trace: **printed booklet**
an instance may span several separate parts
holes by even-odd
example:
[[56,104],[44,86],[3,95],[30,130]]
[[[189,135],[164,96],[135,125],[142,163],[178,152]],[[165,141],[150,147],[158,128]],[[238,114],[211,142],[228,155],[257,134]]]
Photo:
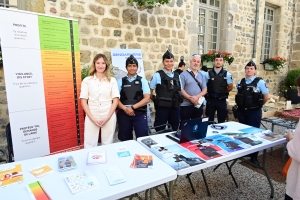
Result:
[[21,164],[17,164],[17,165],[10,166],[2,169],[0,169],[0,188],[6,187],[12,185],[23,182],[23,176]]
[[113,185],[125,182],[126,180],[124,176],[118,167],[114,167],[106,169],[105,168],[104,172],[108,180],[110,185]]
[[122,147],[118,147],[116,148],[117,154],[119,158],[122,157],[126,157],[131,156],[131,155],[128,149],[126,148],[128,147],[123,146]]
[[37,181],[32,183],[31,183],[26,186],[28,187],[26,187],[30,195],[33,200],[51,200],[51,198],[46,191],[39,181]]
[[258,134],[259,136],[260,137],[269,141],[274,141],[282,139],[284,134],[275,133],[270,130],[267,130],[263,132]]
[[130,167],[135,168],[152,168],[153,166],[153,159],[152,155],[143,155],[135,154],[134,157],[133,161],[130,166]]
[[158,143],[156,142],[149,137],[149,138],[142,139],[141,142],[143,143],[150,148],[151,148],[152,145],[156,145]]
[[188,142],[187,142],[180,144],[183,147],[196,154],[201,158],[205,160],[209,160],[214,158],[221,157],[221,156],[229,154],[229,153],[218,146],[211,143],[205,142],[204,141],[200,139],[201,140],[195,140]]
[[72,193],[74,194],[93,188],[98,187],[100,184],[96,178],[92,173],[91,171],[87,170],[84,171],[75,173],[64,177],[65,180]]
[[52,168],[47,165],[44,164],[44,165],[39,166],[34,168],[34,169],[29,170],[31,174],[32,173],[35,177],[39,178],[43,176],[47,175],[53,172]]
[[258,128],[254,127],[250,127],[248,128],[241,129],[238,131],[245,133],[254,134],[264,132],[265,130]]
[[165,147],[159,144],[155,144],[157,145],[152,145],[150,150],[156,155],[160,158],[162,159],[172,157],[175,155]]
[[[162,147],[160,148],[167,149],[168,153],[168,155],[167,157],[164,158],[156,149],[151,148],[151,151],[160,158],[166,163],[174,169],[177,170],[183,169],[188,167],[204,163],[206,162],[200,158],[195,154],[177,144],[172,144],[174,145],[170,145]],[[172,153],[172,156],[169,156],[170,155],[169,153]]]
[[215,134],[217,135],[213,135],[203,138],[202,140],[206,143],[210,143],[214,145],[218,146],[224,150],[230,153],[233,152],[245,149],[251,147],[251,145],[247,144],[244,143],[239,140],[237,140],[233,138],[221,135],[222,134]]
[[237,133],[229,132],[221,134],[232,138],[236,140],[238,140],[244,143],[248,144],[252,146],[258,145],[263,143],[263,142],[262,138],[259,137],[253,134],[245,133]]
[[107,161],[106,151],[100,151],[98,152],[89,152],[87,156],[87,160],[86,164],[89,165],[95,165],[100,164],[108,162]]
[[77,167],[77,165],[75,161],[72,156],[68,156],[66,157],[62,157],[58,158],[58,170],[61,171],[61,172],[70,170],[78,168]]

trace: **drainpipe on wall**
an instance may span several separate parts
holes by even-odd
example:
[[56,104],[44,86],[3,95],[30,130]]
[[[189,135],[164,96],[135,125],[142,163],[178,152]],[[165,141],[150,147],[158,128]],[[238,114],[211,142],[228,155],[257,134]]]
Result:
[[254,42],[253,47],[252,58],[256,63],[256,54],[257,38],[257,32],[258,26],[259,14],[259,10],[260,0],[256,0],[256,11],[255,20],[254,35]]

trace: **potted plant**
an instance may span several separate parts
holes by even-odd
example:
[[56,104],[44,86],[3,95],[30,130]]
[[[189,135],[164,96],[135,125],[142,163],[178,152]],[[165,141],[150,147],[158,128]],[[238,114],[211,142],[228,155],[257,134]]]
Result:
[[166,4],[167,4],[171,1],[169,0],[128,0],[128,3],[133,6],[135,6],[133,7],[139,10],[150,9],[154,7],[160,6]]
[[231,66],[232,61],[233,63],[234,57],[233,58],[232,53],[228,52],[223,52],[222,54],[225,61],[224,68],[227,68],[230,64]]
[[272,71],[275,70],[280,71],[284,68],[286,67],[286,58],[285,58],[278,56],[277,57],[269,58],[268,58],[263,61],[264,67],[264,69],[268,71]]
[[213,68],[213,60],[214,62],[216,52],[215,52],[211,50],[208,53],[204,54],[201,55],[201,58],[202,66],[206,66],[208,68]]
[[[215,58],[215,55],[222,52],[218,51],[220,50],[214,51],[210,50],[208,53],[204,54],[201,55],[201,59],[202,63],[203,66],[207,66],[207,68],[213,68],[213,62]],[[232,55],[232,53],[227,52],[223,52],[222,54],[225,62],[223,67],[225,68],[231,64],[233,62],[234,58]]]
[[299,75],[300,77],[300,68],[292,70],[290,70],[287,74],[287,75],[284,80],[284,89],[286,93],[286,96],[287,100],[291,100],[291,103],[294,104],[300,103],[300,97],[298,97],[297,92],[298,94],[296,83],[295,85],[295,80]]

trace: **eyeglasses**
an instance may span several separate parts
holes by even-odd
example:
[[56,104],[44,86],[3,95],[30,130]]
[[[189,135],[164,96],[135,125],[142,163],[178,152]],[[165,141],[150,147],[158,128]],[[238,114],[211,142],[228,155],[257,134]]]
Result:
[[201,55],[199,54],[192,54],[192,57],[201,57]]

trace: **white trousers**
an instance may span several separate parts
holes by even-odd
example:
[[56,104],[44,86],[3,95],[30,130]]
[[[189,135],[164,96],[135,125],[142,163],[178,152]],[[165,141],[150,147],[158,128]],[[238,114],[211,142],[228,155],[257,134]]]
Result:
[[[88,116],[85,117],[84,136],[84,148],[87,148],[96,147],[98,143],[99,131],[100,127],[96,126],[89,118]],[[98,120],[104,120],[107,116],[112,105],[111,101],[107,102],[92,102],[88,101],[89,108],[94,118]],[[114,112],[111,117],[101,129],[101,139],[102,145],[109,144],[113,143],[113,137],[115,132],[116,124],[116,115]]]

